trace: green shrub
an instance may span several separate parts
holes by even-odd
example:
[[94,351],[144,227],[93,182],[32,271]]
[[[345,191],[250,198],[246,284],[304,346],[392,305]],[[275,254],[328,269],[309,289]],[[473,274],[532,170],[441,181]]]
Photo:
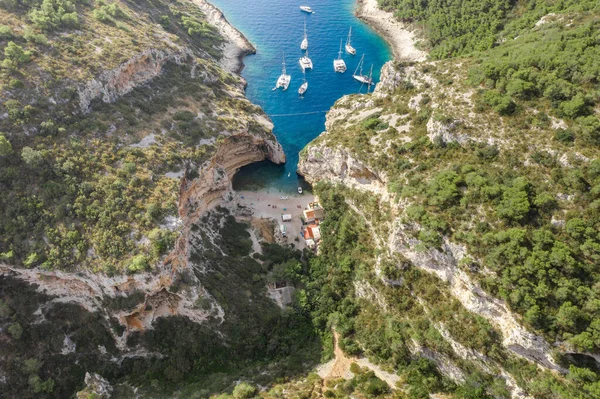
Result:
[[34,393],[52,393],[54,389],[55,381],[51,378],[47,379],[49,380],[43,381],[38,375],[31,375],[28,380],[29,385]]
[[242,382],[235,387],[233,391],[233,398],[238,399],[249,399],[255,396],[257,389],[256,387],[250,384],[243,382]]
[[127,268],[128,272],[132,273],[136,273],[140,272],[145,271],[149,268],[149,263],[147,258],[143,255],[138,255],[134,256]]
[[31,10],[29,14],[29,17],[34,26],[42,30],[49,31],[55,30],[61,28],[74,28],[79,24],[78,17],[75,5],[71,0],[43,0],[39,7]]
[[8,331],[10,335],[11,335],[13,339],[18,340],[22,337],[23,329],[19,323],[13,323],[8,327]]
[[582,93],[578,93],[578,94],[568,101],[563,102],[560,104],[560,108],[564,115],[570,118],[575,118],[579,116],[583,116],[589,112],[588,104]]
[[25,51],[23,48],[10,40],[4,49],[4,54],[5,58],[4,62],[9,61],[14,65],[18,66],[19,65],[30,61],[30,53]]
[[555,135],[555,139],[560,142],[564,144],[570,144],[575,141],[575,136],[573,132],[571,130],[567,129],[560,129],[556,131]]
[[12,154],[13,152],[12,146],[10,142],[1,132],[0,134],[0,156],[4,156]]
[[33,29],[27,28],[26,27],[25,33],[24,31],[23,37],[26,41],[31,42],[42,45],[46,45],[48,44],[48,40],[46,36],[44,34],[40,33],[36,33]]
[[497,91],[493,90],[487,90],[484,95],[484,101],[494,109],[498,114],[503,115],[508,115],[513,114],[516,109],[516,105],[513,101],[509,95],[503,95]]
[[4,25],[0,25],[0,40],[11,39],[14,37],[14,34],[12,30],[9,26]]
[[502,195],[502,199],[496,208],[498,215],[511,221],[520,222],[524,220],[529,213],[531,205],[529,199],[529,193],[528,191],[530,186],[526,179],[522,178],[519,178],[514,181],[512,186],[505,189]]

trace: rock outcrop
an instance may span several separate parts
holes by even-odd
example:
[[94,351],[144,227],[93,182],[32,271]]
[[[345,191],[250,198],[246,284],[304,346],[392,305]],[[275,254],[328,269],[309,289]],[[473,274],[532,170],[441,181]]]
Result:
[[112,396],[113,388],[108,381],[98,374],[94,373],[86,373],[84,381],[85,381],[86,387],[84,390],[77,393],[77,399],[87,399],[91,398],[104,399],[108,399]]
[[100,75],[78,87],[79,102],[81,111],[85,113],[89,111],[90,105],[93,100],[99,98],[104,102],[113,102],[136,87],[149,81],[162,73],[164,66],[169,62],[173,62],[179,65],[187,62],[191,63],[195,61],[192,54],[189,50],[181,49],[177,51],[150,49],[140,53],[112,70],[102,72]]
[[243,59],[245,55],[256,53],[256,49],[246,38],[243,34],[229,23],[221,11],[216,7],[205,0],[194,0],[194,2],[206,15],[209,22],[218,29],[219,33],[224,37],[226,41],[222,48],[224,57],[220,60],[222,67],[230,72],[238,73],[244,68]]

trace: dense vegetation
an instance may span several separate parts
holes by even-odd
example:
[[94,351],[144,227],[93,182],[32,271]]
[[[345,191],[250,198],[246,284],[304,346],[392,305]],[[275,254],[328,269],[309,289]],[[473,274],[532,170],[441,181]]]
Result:
[[552,13],[584,12],[598,9],[598,3],[594,0],[568,0],[564,1],[544,0],[519,1],[513,0],[455,0],[443,1],[439,0],[429,1],[407,0],[379,0],[379,4],[385,9],[394,12],[399,19],[413,24],[416,28],[422,28],[424,37],[430,50],[430,55],[434,58],[444,58],[468,54],[478,51],[484,51],[496,46],[505,39],[511,40],[520,34],[523,27],[531,28],[543,16]]
[[[9,397],[68,397],[81,388],[85,372],[97,372],[114,384],[116,397],[132,397],[126,381],[142,389],[145,397],[164,397],[183,387],[184,394],[202,397],[234,387],[237,379],[247,379],[264,385],[282,377],[293,377],[320,361],[320,345],[309,318],[297,307],[282,312],[266,294],[266,286],[272,270],[292,265],[295,270],[302,269],[300,252],[273,244],[266,244],[259,261],[250,256],[251,244],[246,224],[238,223],[225,209],[206,215],[194,229],[205,240],[191,259],[192,268],[176,275],[170,292],[184,294],[201,286],[210,296],[201,297],[194,306],[210,312],[215,301],[226,311],[226,317],[221,321],[215,312],[205,324],[194,323],[184,317],[169,317],[157,319],[152,330],[135,333],[128,338],[128,346],[140,346],[161,356],[137,356],[121,358],[112,335],[120,336],[124,328],[113,318],[108,323],[100,312],[88,312],[77,304],[51,303],[52,297],[36,293],[33,287],[10,277],[0,277],[0,337],[4,343],[0,367],[6,372],[8,391],[3,392]],[[113,309],[133,309],[144,300],[145,294],[133,292],[127,297],[105,298],[105,307]],[[74,344],[75,351],[62,355],[66,336]],[[219,237],[214,245],[209,237]],[[111,357],[120,359],[116,364]]]
[[[337,186],[321,184],[317,186],[317,193],[328,211],[327,220],[322,224],[323,238],[320,255],[310,259],[310,268],[307,275],[300,277],[306,287],[299,292],[299,304],[312,318],[314,325],[321,333],[325,343],[330,342],[332,328],[342,336],[341,347],[349,354],[367,356],[378,363],[400,374],[404,393],[410,398],[427,398],[432,392],[444,392],[459,398],[511,397],[506,385],[492,373],[484,372],[475,360],[458,357],[442,333],[446,331],[456,342],[485,356],[488,368],[502,367],[513,375],[521,386],[537,398],[586,398],[597,394],[600,377],[589,370],[572,366],[569,382],[548,372],[542,372],[534,365],[513,355],[502,346],[500,333],[486,320],[467,311],[450,294],[445,283],[413,266],[403,257],[382,258],[380,265],[382,276],[374,274],[376,256],[383,254],[377,250],[373,237],[361,215],[356,214],[347,204],[352,204],[369,215],[368,222],[384,221],[388,211],[384,203],[367,194]],[[457,383],[441,375],[435,361],[419,354],[415,343],[436,353],[464,370],[467,377],[463,383]],[[365,292],[376,292],[375,296],[365,296]],[[345,397],[340,391],[336,397]]]
[[[229,94],[241,85],[235,76],[225,74],[211,59],[221,55],[217,47],[222,41],[197,7],[187,2],[169,3],[157,2],[135,5],[116,2],[80,2],[46,0],[38,2],[0,2],[0,91],[2,95],[0,129],[0,259],[11,264],[69,270],[79,266],[108,273],[136,272],[151,269],[171,247],[178,234],[177,208],[179,177],[184,171],[193,171],[212,154],[217,136],[228,129],[235,131],[240,126],[241,114],[256,109],[240,94],[237,98]],[[194,52],[183,56],[181,65],[166,64],[162,75],[148,85],[138,87],[114,103],[92,102],[91,112],[81,113],[79,88],[86,80],[149,48],[168,51],[171,41]],[[147,144],[135,145],[146,136]],[[222,111],[219,117],[211,115],[217,109]],[[155,37],[165,37],[165,41],[157,41]]]

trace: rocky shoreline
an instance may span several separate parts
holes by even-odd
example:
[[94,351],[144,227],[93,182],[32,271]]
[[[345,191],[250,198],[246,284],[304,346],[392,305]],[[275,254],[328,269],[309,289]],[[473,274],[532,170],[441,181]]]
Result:
[[395,18],[393,14],[379,8],[377,0],[357,0],[357,5],[356,16],[371,26],[390,44],[395,59],[401,61],[410,61],[415,62],[426,60],[427,53],[416,48],[416,41],[414,32],[408,30],[406,26]]
[[209,23],[217,28],[219,32],[227,41],[223,48],[223,56],[220,62],[224,69],[235,74],[240,74],[244,67],[243,58],[247,55],[256,53],[256,48],[241,32],[228,22],[221,10],[212,4],[205,0],[193,0],[196,5],[205,13]]

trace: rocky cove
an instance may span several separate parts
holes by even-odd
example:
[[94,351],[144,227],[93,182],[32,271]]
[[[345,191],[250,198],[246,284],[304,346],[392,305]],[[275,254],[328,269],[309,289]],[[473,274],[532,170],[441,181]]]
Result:
[[[325,221],[323,251],[318,255],[295,250],[302,244],[273,245],[280,212],[288,204],[262,189],[253,194],[251,201],[269,201],[269,220],[255,220],[256,204],[242,200],[232,187],[233,176],[243,167],[259,162],[286,163],[286,154],[273,133],[274,126],[268,115],[245,98],[246,82],[237,75],[243,67],[243,57],[257,50],[211,3],[194,1],[222,38],[217,58],[208,50],[164,36],[156,46],[142,48],[125,61],[75,85],[69,106],[77,114],[93,115],[109,105],[120,111],[141,93],[152,101],[156,91],[197,81],[210,88],[202,101],[186,92],[163,112],[175,116],[173,124],[156,123],[162,113],[151,114],[152,134],[146,125],[118,145],[140,151],[168,145],[169,129],[199,120],[216,135],[193,142],[198,153],[176,165],[180,170],[150,174],[149,180],[167,178],[178,191],[173,212],[159,221],[159,228],[173,234],[174,243],[155,266],[109,273],[91,268],[56,270],[32,263],[26,267],[4,260],[0,265],[0,328],[10,333],[9,354],[0,363],[0,383],[11,398],[28,389],[29,396],[66,397],[87,386],[80,394],[118,397],[209,396],[248,381],[271,387],[276,379],[292,381],[282,392],[294,392],[295,387],[313,383],[315,369],[322,379],[309,389],[314,398],[341,389],[370,371],[389,387],[381,392],[413,392],[407,378],[413,365],[425,360],[444,387],[432,388],[428,396],[473,386],[488,386],[491,397],[532,398],[541,396],[536,380],[566,385],[570,365],[592,364],[599,355],[576,348],[566,340],[541,333],[484,279],[499,275],[485,266],[487,254],[476,251],[450,228],[431,239],[428,216],[435,207],[422,212],[410,194],[411,176],[402,174],[411,164],[426,163],[426,150],[491,145],[499,152],[522,151],[524,146],[511,133],[513,126],[473,114],[478,96],[466,83],[462,65],[426,60],[426,53],[415,47],[415,35],[372,1],[360,1],[358,15],[389,37],[397,61],[385,63],[374,94],[343,96],[326,115],[325,131],[301,151],[298,171],[322,198],[333,221]],[[555,150],[546,144],[527,143],[527,166],[540,151],[552,151],[565,167],[591,159],[579,153]],[[266,281],[275,286],[283,280],[299,293],[296,299],[274,301],[267,296]],[[319,316],[321,289],[338,302],[326,317]],[[130,232],[139,248],[148,248],[151,234]],[[167,85],[156,83],[174,70],[182,71]],[[396,150],[403,163],[398,170],[389,168]],[[117,138],[123,125],[112,125],[106,138]],[[383,346],[373,340],[383,335],[389,340],[403,338]],[[363,250],[350,262],[345,252]],[[335,241],[354,228],[344,244]],[[364,323],[365,314],[373,315],[372,323]],[[300,265],[292,272],[281,265]],[[411,155],[412,146],[426,149]],[[318,364],[334,355],[334,359],[318,368]],[[324,284],[322,275],[335,276]],[[484,219],[483,205],[476,211]],[[87,255],[95,258],[93,245]],[[566,124],[557,118],[552,124]]]

